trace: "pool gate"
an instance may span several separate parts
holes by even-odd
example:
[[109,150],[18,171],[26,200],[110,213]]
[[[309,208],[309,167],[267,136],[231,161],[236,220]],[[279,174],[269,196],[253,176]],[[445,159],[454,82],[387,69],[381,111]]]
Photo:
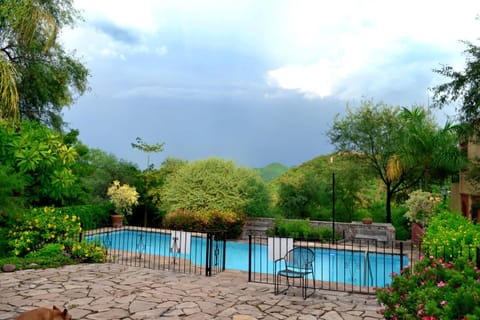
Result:
[[94,241],[106,249],[107,261],[120,264],[141,267],[210,276],[225,270],[225,254],[226,244],[224,232],[193,233],[189,232],[130,226],[126,226],[118,228],[105,228],[87,231],[84,236],[85,241]]

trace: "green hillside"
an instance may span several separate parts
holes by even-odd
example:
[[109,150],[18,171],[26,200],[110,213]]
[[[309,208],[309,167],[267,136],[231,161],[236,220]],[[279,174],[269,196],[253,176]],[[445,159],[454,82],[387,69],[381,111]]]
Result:
[[267,183],[275,179],[283,174],[289,170],[289,168],[279,163],[272,163],[265,167],[256,169],[259,171],[259,172],[262,179]]

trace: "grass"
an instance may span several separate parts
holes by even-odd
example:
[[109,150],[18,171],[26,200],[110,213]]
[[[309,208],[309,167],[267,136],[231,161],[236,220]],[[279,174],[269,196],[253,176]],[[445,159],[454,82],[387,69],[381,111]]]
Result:
[[[62,255],[53,255],[55,256],[45,257],[24,258],[18,257],[8,257],[0,258],[0,266],[3,266],[5,264],[12,264],[16,266],[17,270],[32,269],[57,268],[65,265],[76,264],[77,262],[73,259],[69,257]],[[4,272],[1,270],[0,268],[0,272]]]

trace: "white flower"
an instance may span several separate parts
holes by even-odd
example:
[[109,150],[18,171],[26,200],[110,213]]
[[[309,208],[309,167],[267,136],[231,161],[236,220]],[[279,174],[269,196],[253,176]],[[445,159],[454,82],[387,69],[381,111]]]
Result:
[[116,179],[108,189],[107,194],[110,198],[110,202],[112,202],[115,208],[117,214],[131,214],[133,206],[138,204],[139,195],[135,188],[130,186],[127,184],[121,185],[119,181]]

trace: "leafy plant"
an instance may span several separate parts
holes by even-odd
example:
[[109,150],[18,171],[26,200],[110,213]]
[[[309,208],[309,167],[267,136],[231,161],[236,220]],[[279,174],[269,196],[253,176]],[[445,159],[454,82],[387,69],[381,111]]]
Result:
[[78,261],[82,262],[86,262],[97,263],[105,262],[107,257],[105,249],[97,242],[76,242],[71,245],[71,256]]
[[476,257],[476,247],[480,246],[480,225],[473,223],[458,213],[443,212],[434,216],[430,222],[426,230],[426,234],[422,241],[422,248],[425,253],[437,257],[442,257],[446,260],[460,256],[468,257],[474,260]]
[[108,189],[107,194],[110,198],[110,202],[114,205],[116,213],[121,215],[126,214],[132,214],[132,207],[138,204],[139,195],[134,187],[130,186],[127,184],[122,184],[116,179]]
[[87,230],[91,230],[107,226],[110,226],[110,215],[114,208],[113,204],[109,203],[104,204],[72,206],[68,207],[56,208],[65,214],[68,214],[72,216],[75,215],[81,219],[82,229]]
[[[311,226],[309,220],[287,220],[280,218],[275,220],[275,225],[273,229],[268,231],[268,236],[289,237],[301,240],[309,240],[332,241],[332,229],[325,227],[317,227]],[[338,239],[341,237],[336,233],[335,238]]]
[[464,259],[457,259],[453,262],[446,262],[441,259],[436,259],[432,256],[427,258],[422,257],[420,261],[413,268],[409,267],[403,269],[399,275],[393,274],[392,284],[377,290],[377,296],[380,302],[384,304],[385,308],[380,310],[386,319],[480,319],[480,273],[474,265]]
[[411,193],[405,204],[408,210],[405,214],[405,218],[412,222],[418,223],[423,226],[427,225],[434,214],[436,208],[440,203],[442,198],[434,195],[432,193],[420,190],[416,190]]
[[80,221],[76,215],[71,216],[52,207],[46,207],[42,208],[35,208],[29,211],[19,218],[15,227],[9,231],[9,244],[13,249],[14,254],[18,256],[22,256],[32,251],[37,250],[46,244],[51,243],[58,243],[63,244],[65,241],[77,238],[82,230]]
[[200,211],[190,211],[182,209],[179,209],[166,215],[163,222],[165,228],[176,230],[180,230],[196,232],[212,232],[224,231],[227,238],[231,239],[238,238],[242,231],[246,218],[244,214],[213,209],[208,209]]

